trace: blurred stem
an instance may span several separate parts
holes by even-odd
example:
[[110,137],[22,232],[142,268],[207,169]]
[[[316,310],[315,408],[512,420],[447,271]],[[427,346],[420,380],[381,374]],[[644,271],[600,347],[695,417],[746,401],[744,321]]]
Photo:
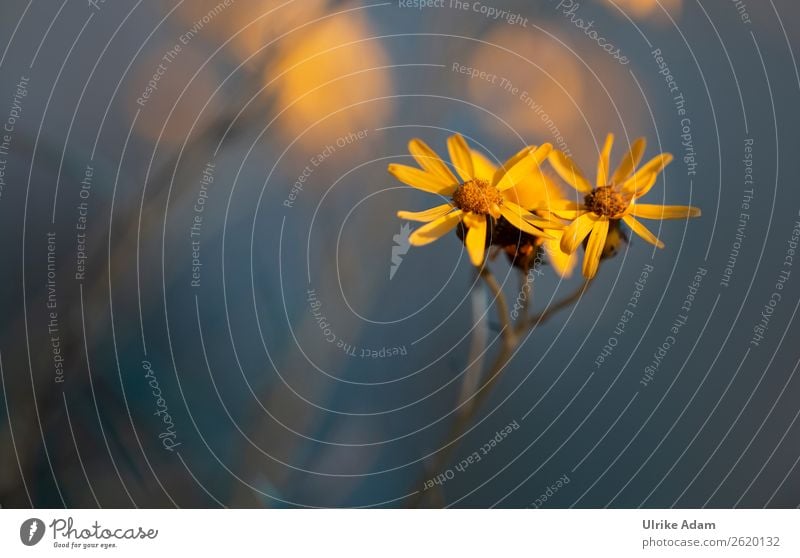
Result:
[[590,280],[584,281],[580,287],[568,296],[537,314],[529,317],[528,310],[532,296],[532,289],[525,280],[522,288],[527,289],[523,316],[515,328],[512,324],[508,305],[501,286],[488,268],[484,267],[479,274],[493,295],[497,308],[499,321],[501,328],[500,334],[501,344],[500,350],[489,371],[484,384],[471,399],[467,399],[458,411],[447,438],[451,442],[437,454],[431,466],[424,469],[423,475],[415,487],[418,491],[413,495],[409,503],[409,507],[443,507],[445,503],[442,487],[438,484],[426,490],[424,488],[426,481],[432,479],[444,471],[454,450],[458,445],[458,440],[465,435],[477,412],[490,393],[501,373],[513,355],[522,334],[534,326],[542,323],[563,309],[568,307],[581,298],[590,284]]
[[497,305],[498,317],[500,326],[500,330],[504,343],[514,343],[516,339],[510,317],[509,307],[501,286],[488,268],[484,267],[480,273],[481,278],[484,280],[491,292]]
[[479,274],[493,295],[497,307],[499,322],[501,326],[501,348],[492,365],[485,383],[471,399],[467,399],[457,412],[455,420],[446,439],[452,441],[437,454],[432,465],[424,469],[423,476],[417,483],[418,492],[412,497],[409,503],[410,507],[426,507],[427,498],[436,500],[430,502],[430,507],[437,506],[443,507],[444,501],[441,488],[438,484],[427,490],[423,490],[426,480],[433,478],[446,466],[453,451],[458,444],[457,439],[464,435],[477,411],[490,392],[501,372],[510,359],[518,342],[518,338],[511,323],[508,305],[501,286],[488,268],[484,267]]
[[543,323],[560,311],[570,306],[581,298],[591,284],[591,280],[585,280],[580,287],[571,294],[558,302],[545,308],[543,311],[528,318],[519,326],[521,331],[525,331],[535,326]]

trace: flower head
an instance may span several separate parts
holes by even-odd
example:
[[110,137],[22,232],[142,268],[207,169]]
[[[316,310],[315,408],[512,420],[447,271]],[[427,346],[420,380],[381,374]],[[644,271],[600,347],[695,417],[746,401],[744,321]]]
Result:
[[613,133],[608,135],[598,161],[596,185],[593,187],[570,157],[559,151],[552,151],[548,159],[558,175],[585,197],[583,203],[565,201],[554,204],[552,209],[555,214],[573,221],[564,231],[560,243],[562,251],[572,255],[588,236],[582,268],[583,275],[590,280],[596,273],[609,237],[609,230],[616,230],[618,221],[622,221],[635,233],[648,242],[660,248],[664,247],[663,243],[637,219],[680,219],[700,216],[700,209],[692,206],[670,206],[638,203],[638,199],[647,194],[656,182],[659,174],[673,159],[671,154],[663,153],[655,157],[637,170],[646,146],[644,138],[637,139],[613,173],[609,172],[610,156],[614,138]]
[[531,170],[542,164],[552,150],[551,144],[525,148],[499,169],[487,172],[461,135],[456,134],[447,139],[448,149],[451,162],[458,176],[448,166],[429,146],[419,139],[413,139],[409,144],[409,151],[421,168],[390,163],[388,170],[397,179],[412,187],[450,199],[445,203],[421,212],[398,211],[397,217],[427,223],[414,231],[409,238],[411,245],[418,246],[429,244],[461,224],[465,229],[463,239],[471,261],[476,267],[482,265],[494,222],[502,217],[519,230],[535,237],[548,237],[543,228],[561,228],[560,224],[533,214],[519,205],[506,193],[520,183]]
[[[513,226],[502,217],[496,224],[492,237],[492,244],[501,247],[507,254],[512,264],[527,273],[540,257],[542,249],[554,270],[560,277],[570,277],[576,262],[576,254],[564,254],[560,248],[561,230],[557,229],[548,230],[549,236],[534,236],[521,231]],[[562,190],[548,174],[540,169],[531,167],[515,186],[504,191],[504,198],[518,205],[539,217],[553,221],[561,222],[558,216],[549,211],[550,206],[562,204],[565,200]],[[473,149],[472,153],[476,177],[490,178],[498,172],[498,167],[478,151]],[[515,161],[513,157],[502,166],[507,167]]]

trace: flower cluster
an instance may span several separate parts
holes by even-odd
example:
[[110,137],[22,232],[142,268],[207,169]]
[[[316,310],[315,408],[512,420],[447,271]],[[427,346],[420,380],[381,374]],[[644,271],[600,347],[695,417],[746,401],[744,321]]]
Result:
[[[610,159],[614,136],[609,133],[599,156],[596,181],[594,187],[569,156],[547,144],[526,147],[499,166],[492,164],[487,157],[470,147],[462,135],[450,136],[447,143],[452,168],[421,140],[412,139],[408,149],[420,168],[396,164],[389,164],[389,172],[404,184],[442,197],[442,204],[421,212],[398,211],[399,218],[426,223],[410,234],[410,243],[415,246],[427,245],[455,229],[462,240],[473,265],[483,266],[487,251],[493,256],[503,251],[515,266],[527,271],[543,251],[559,276],[569,276],[576,263],[578,247],[584,247],[582,273],[587,280],[594,277],[602,259],[613,256],[626,237],[620,222],[646,241],[660,248],[664,245],[639,219],[682,219],[700,216],[700,209],[690,206],[670,206],[639,203],[655,184],[661,172],[672,160],[671,154],[662,153],[639,167],[647,144],[643,138],[636,140],[616,168],[611,170]],[[558,177],[575,190],[575,196],[568,196],[544,168],[546,161]]]

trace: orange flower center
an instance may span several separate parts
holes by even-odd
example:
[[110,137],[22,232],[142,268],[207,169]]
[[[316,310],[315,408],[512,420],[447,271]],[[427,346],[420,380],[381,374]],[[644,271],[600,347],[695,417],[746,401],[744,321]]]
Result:
[[598,187],[591,193],[586,195],[585,200],[585,204],[589,210],[601,216],[614,217],[624,212],[630,204],[630,198],[626,198],[619,190],[612,185]]
[[477,214],[498,216],[499,211],[499,207],[502,203],[503,199],[501,192],[487,181],[479,179],[474,179],[459,185],[453,194],[452,199],[455,206],[461,210]]

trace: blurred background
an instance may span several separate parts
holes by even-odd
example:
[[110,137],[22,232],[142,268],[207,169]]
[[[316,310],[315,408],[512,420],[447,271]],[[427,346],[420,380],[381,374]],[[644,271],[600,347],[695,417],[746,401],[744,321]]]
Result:
[[[319,0],[10,1],[0,6],[0,228],[0,304],[4,316],[0,341],[0,504],[4,507],[303,507],[407,505],[436,453],[455,443],[443,489],[446,505],[465,507],[794,507],[800,505],[800,390],[796,314],[800,298],[800,273],[791,270],[800,224],[797,44],[800,7],[794,0],[559,0],[414,3]],[[648,137],[647,159],[665,150],[676,158],[646,201],[701,206],[703,218],[652,225],[667,246],[658,252],[635,239],[604,264],[587,295],[527,336],[465,437],[447,438],[468,372],[487,345],[486,360],[496,351],[494,310],[454,233],[429,247],[406,249],[396,210],[430,208],[432,197],[396,182],[385,170],[388,162],[410,163],[407,140],[419,136],[444,156],[446,137],[457,131],[496,162],[527,145],[552,142],[592,173],[606,132],[616,133],[615,162],[637,136]],[[581,285],[578,275],[561,280],[548,268],[534,280],[534,309],[543,309]],[[501,257],[490,263],[511,302],[518,295],[518,277]],[[519,426],[484,454],[480,450],[510,423]],[[454,467],[476,451],[483,457],[468,467]],[[674,321],[681,313],[688,318],[669,342]],[[633,313],[622,332],[617,328],[626,307]],[[700,289],[688,288],[700,272]]]

